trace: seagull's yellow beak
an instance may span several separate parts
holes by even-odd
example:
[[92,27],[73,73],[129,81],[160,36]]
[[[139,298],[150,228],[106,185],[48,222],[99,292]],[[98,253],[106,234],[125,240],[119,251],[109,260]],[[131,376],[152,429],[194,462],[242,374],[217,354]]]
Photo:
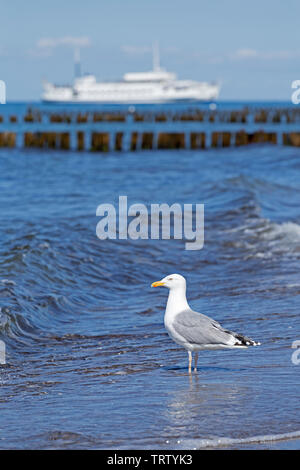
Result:
[[152,282],[151,287],[155,287],[164,286],[165,284],[164,282],[158,281],[153,283]]

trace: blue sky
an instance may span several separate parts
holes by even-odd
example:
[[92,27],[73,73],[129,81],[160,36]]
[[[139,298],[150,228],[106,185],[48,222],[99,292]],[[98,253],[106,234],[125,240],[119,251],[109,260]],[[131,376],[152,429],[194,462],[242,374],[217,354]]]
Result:
[[201,80],[222,80],[221,100],[242,99],[248,100],[263,99],[277,99],[290,100],[292,80],[300,79],[300,33],[299,28],[300,0],[288,0],[284,2],[276,0],[212,0],[208,1],[194,0],[97,0],[53,0],[49,1],[39,0],[4,0],[1,4],[0,47],[0,78],[6,82],[8,100],[20,100],[39,99],[41,92],[41,79],[46,78],[57,83],[67,83],[73,79],[73,51],[76,44],[81,44],[82,71],[94,73],[99,79],[119,79],[125,72],[149,70],[152,66],[151,47],[154,40],[159,40],[162,65],[182,78]]

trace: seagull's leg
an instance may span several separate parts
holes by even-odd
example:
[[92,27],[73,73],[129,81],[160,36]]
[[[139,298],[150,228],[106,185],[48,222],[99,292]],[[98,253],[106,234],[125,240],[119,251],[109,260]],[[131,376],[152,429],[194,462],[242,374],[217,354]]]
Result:
[[192,362],[192,352],[190,351],[188,351],[189,360],[189,364],[188,373],[191,374]]
[[198,353],[199,352],[195,352],[194,363],[194,372],[198,371],[197,370]]

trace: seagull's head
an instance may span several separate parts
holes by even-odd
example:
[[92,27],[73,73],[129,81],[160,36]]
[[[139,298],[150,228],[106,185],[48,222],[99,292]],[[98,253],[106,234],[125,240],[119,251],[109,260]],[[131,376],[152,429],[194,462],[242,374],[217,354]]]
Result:
[[170,289],[176,289],[181,288],[185,289],[186,287],[186,281],[185,279],[182,275],[178,274],[172,274],[163,278],[162,280],[152,283],[151,287],[157,287],[161,286],[166,287]]

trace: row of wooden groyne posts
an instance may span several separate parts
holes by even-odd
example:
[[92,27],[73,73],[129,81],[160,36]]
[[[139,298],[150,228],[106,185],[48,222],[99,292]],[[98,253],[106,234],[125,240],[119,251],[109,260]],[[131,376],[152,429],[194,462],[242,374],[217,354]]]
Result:
[[[0,115],[0,147],[16,148],[36,148],[102,152],[115,151],[128,151],[162,149],[204,149],[212,147],[221,147],[240,146],[255,143],[266,143],[288,145],[300,147],[300,132],[294,128],[300,126],[300,109],[295,108],[279,109],[251,109],[246,108],[239,110],[195,110],[139,113],[134,111],[122,112],[59,112],[34,110],[29,109],[23,117],[13,115],[4,117]],[[180,121],[194,122],[192,130],[184,125],[181,132]],[[134,123],[146,122],[147,130],[139,125],[139,131],[133,130]],[[283,124],[284,131],[275,128],[277,124]],[[173,132],[171,123],[177,121]],[[232,131],[228,129],[228,124],[233,124]],[[222,124],[226,124],[226,130],[221,130]],[[115,123],[110,130],[108,123]],[[153,122],[153,129],[148,130]],[[61,123],[63,129],[59,129]],[[92,124],[86,127],[88,123]]]
[[[73,150],[81,151],[86,150],[103,152],[128,150],[126,151],[165,149],[205,149],[211,147],[226,147],[247,145],[253,143],[266,143],[277,144],[277,137],[276,133],[259,131],[250,134],[244,131],[240,131],[235,133],[225,132],[213,132],[209,135],[203,132],[179,133],[175,132],[167,133],[161,133],[156,134],[149,132],[138,133],[134,132],[126,136],[126,143],[124,146],[124,133],[120,132],[113,134],[106,132],[92,132],[88,142],[84,131],[77,131],[75,137],[67,132],[38,132],[34,133],[28,132],[24,133],[23,142],[21,145],[17,145],[17,137],[16,133],[10,132],[0,133],[0,147],[12,148],[16,147],[52,149]],[[283,133],[282,144],[300,147],[300,133],[292,133]]]
[[[135,122],[166,122],[189,121],[207,122],[234,123],[300,123],[300,108],[250,108],[246,107],[238,110],[206,110],[194,109],[182,111],[152,111],[138,112],[134,110],[111,112],[85,111],[87,112],[65,111],[57,112],[36,110],[29,108],[21,120],[27,123],[65,123],[69,124],[74,123],[80,124],[92,122],[128,122],[128,120]],[[12,123],[16,123],[20,122],[20,117],[13,115],[6,117],[0,115],[0,124],[6,120]]]

